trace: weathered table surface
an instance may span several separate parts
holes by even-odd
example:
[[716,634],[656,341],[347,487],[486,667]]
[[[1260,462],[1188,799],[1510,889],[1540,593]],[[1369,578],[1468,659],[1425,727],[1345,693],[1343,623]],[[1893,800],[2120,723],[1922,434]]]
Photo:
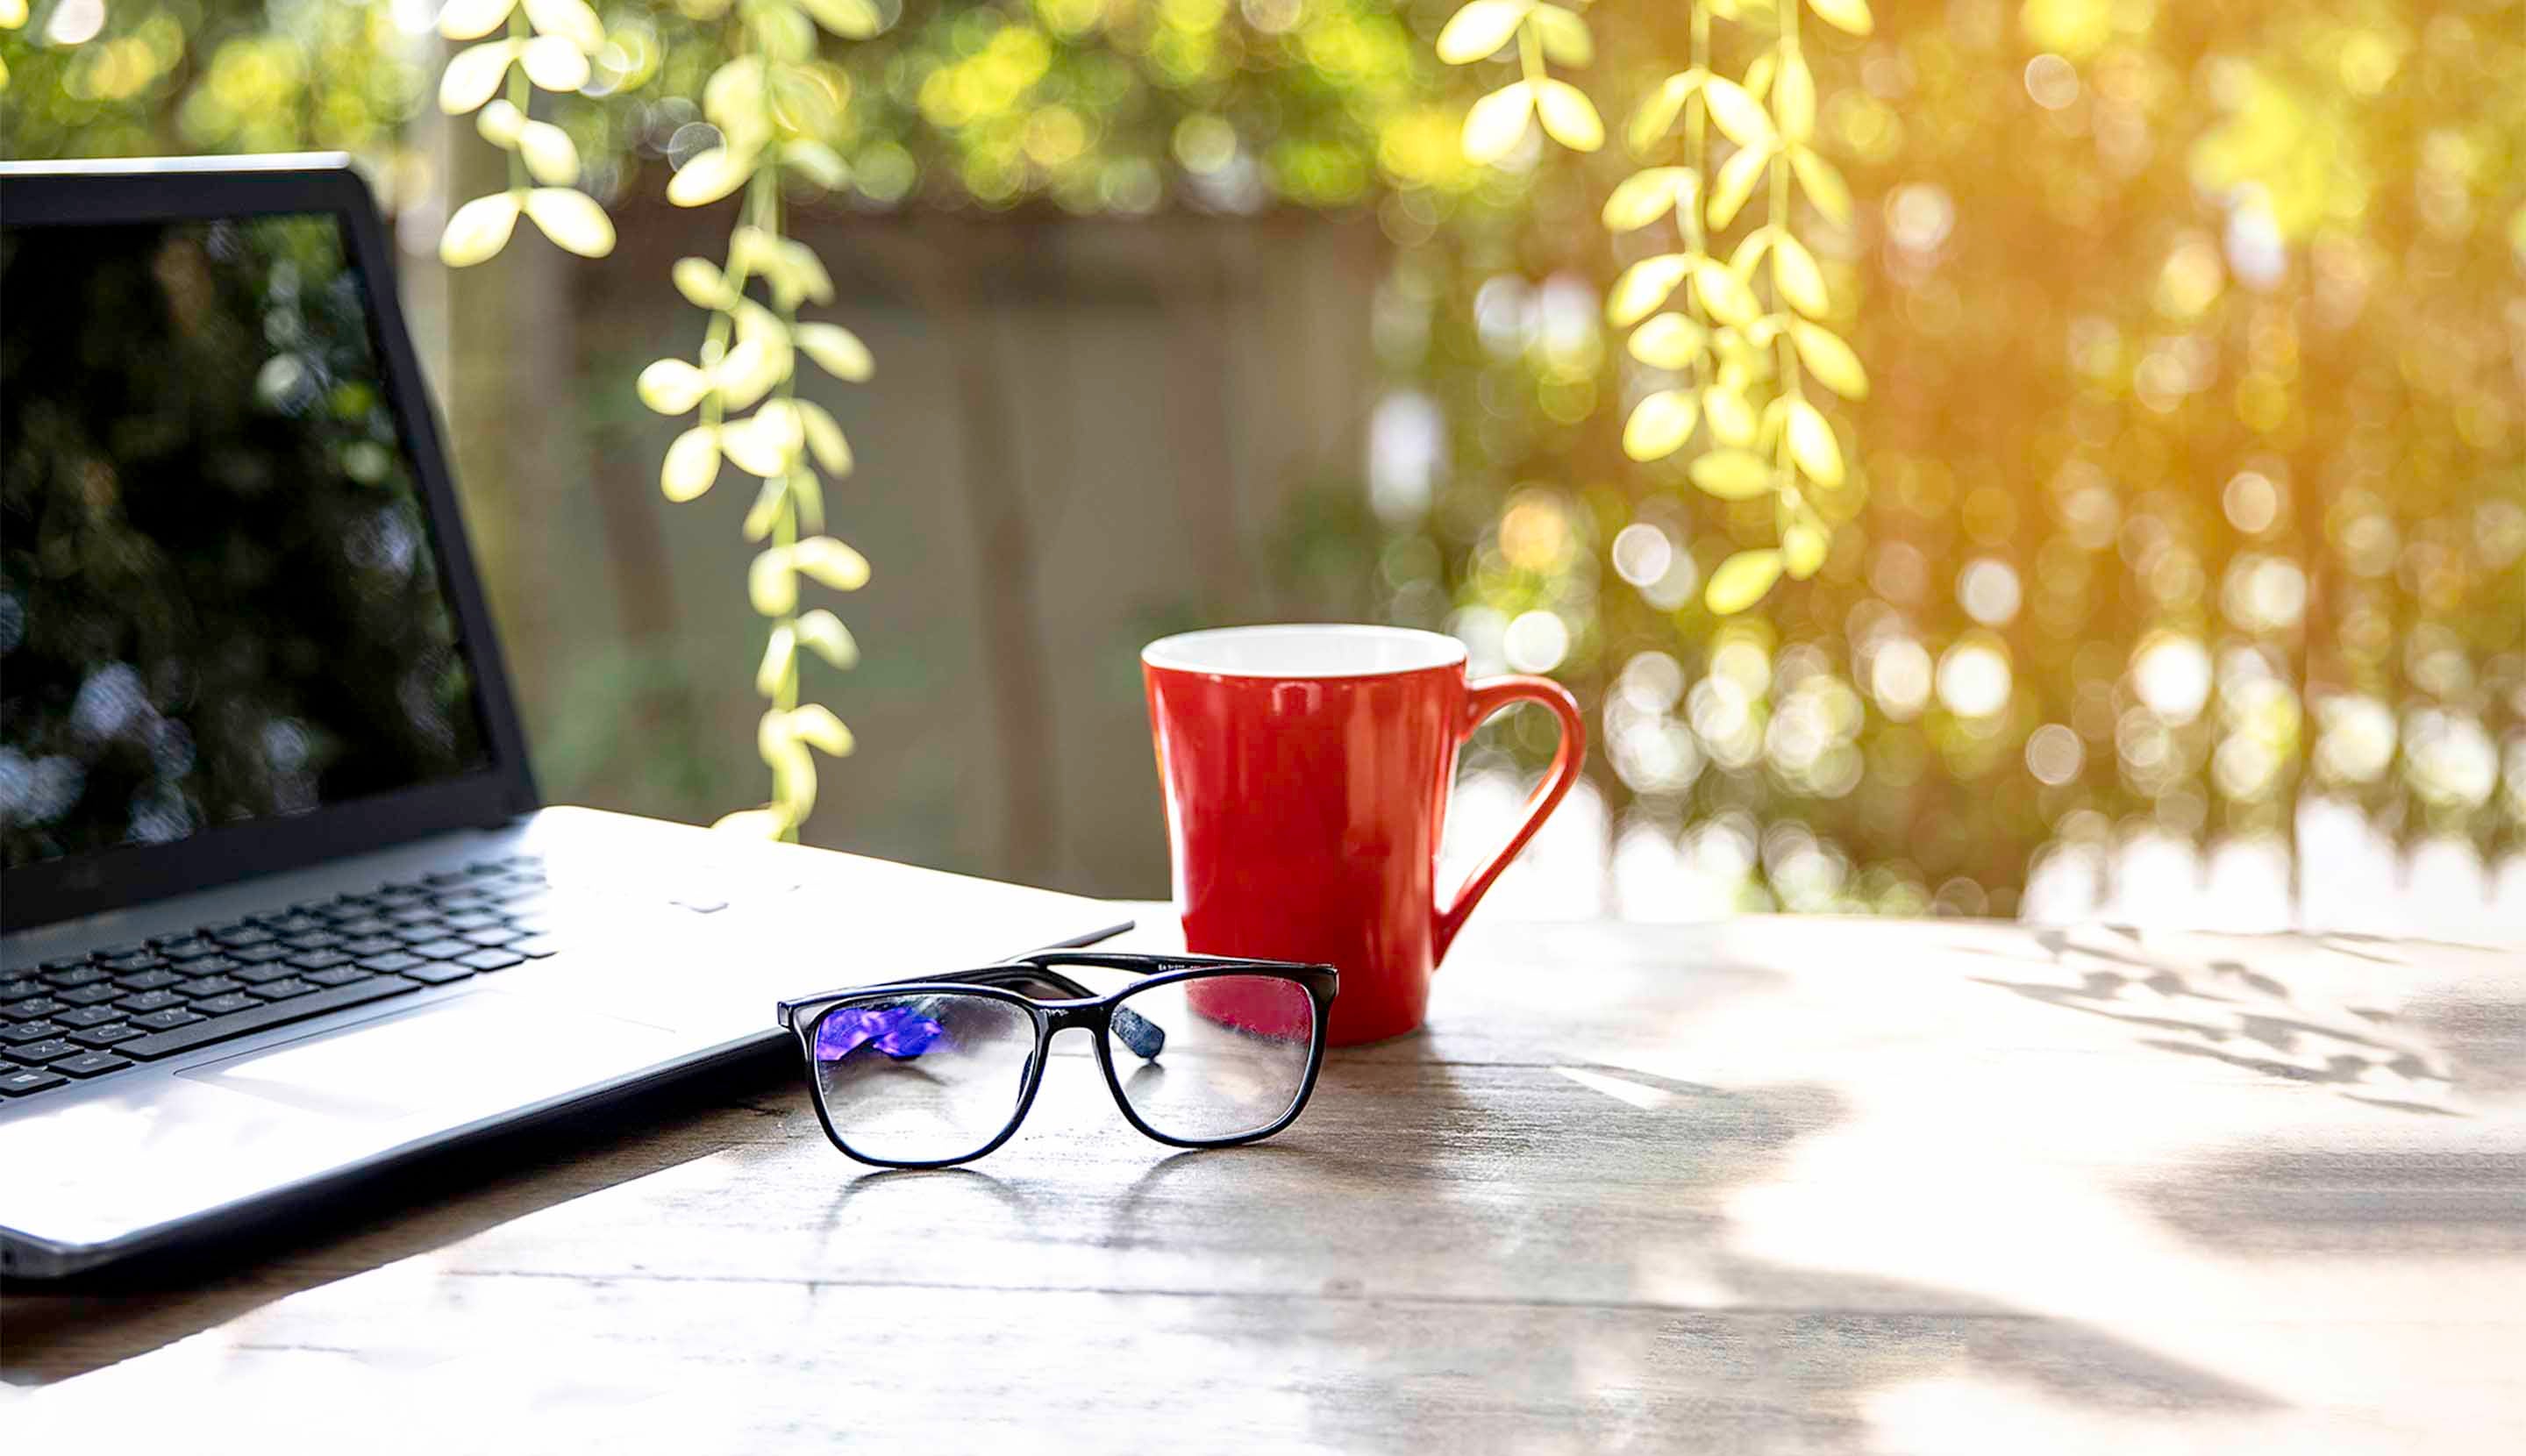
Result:
[[2526,1451],[2526,955],[2405,942],[2035,930],[1995,924],[1752,920],[1712,927],[1476,926],[1442,975],[1428,1032],[1333,1058],[1307,1117],[1270,1145],[1183,1155],[1132,1133],[1084,1060],[1057,1067],[1020,1138],[969,1171],[871,1174],[829,1148],[793,1077],[511,1159],[410,1210],[378,1209],[209,1283],[64,1296],[16,1287],[0,1303],[0,1425],[13,1450],[777,1451],[830,1443],[902,1451],[1155,1450],[2129,1452]]

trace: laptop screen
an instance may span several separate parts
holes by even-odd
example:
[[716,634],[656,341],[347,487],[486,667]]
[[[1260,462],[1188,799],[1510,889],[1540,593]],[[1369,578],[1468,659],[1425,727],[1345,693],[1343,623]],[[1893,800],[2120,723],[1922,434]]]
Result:
[[369,295],[332,214],[282,215],[169,222],[0,227],[0,866],[16,867],[182,839],[206,830],[285,817],[472,773],[489,765],[481,703],[449,599],[402,420],[385,380]]

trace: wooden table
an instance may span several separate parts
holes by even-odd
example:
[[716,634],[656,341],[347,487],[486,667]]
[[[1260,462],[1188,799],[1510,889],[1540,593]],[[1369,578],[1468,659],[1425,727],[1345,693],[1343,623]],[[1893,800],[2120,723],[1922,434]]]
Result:
[[1131,1133],[1084,1062],[1057,1068],[1021,1137],[969,1171],[870,1174],[825,1144],[794,1074],[479,1172],[409,1211],[376,1210],[207,1284],[64,1296],[16,1287],[0,1303],[0,1426],[12,1450],[499,1451],[1145,1451],[2382,1452],[2526,1451],[2526,956],[2404,942],[2044,931],[1981,923],[1751,920],[1706,928],[1477,925],[1444,972],[1427,1033],[1334,1057],[1307,1117],[1271,1145],[1182,1155]]

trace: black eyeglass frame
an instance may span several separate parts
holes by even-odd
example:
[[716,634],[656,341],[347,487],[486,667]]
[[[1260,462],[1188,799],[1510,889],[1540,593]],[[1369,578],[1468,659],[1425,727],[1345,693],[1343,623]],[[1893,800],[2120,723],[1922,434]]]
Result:
[[[1098,1066],[1120,1112],[1137,1130],[1160,1143],[1190,1149],[1236,1146],[1270,1138],[1296,1121],[1312,1095],[1324,1061],[1331,1008],[1339,987],[1339,972],[1332,965],[1206,955],[1049,950],[1023,955],[994,966],[824,991],[776,1003],[777,1021],[796,1034],[806,1064],[812,1102],[827,1137],[840,1151],[857,1162],[883,1168],[935,1170],[984,1158],[1004,1144],[1027,1119],[1038,1091],[1055,1032],[1076,1027],[1090,1030]],[[1036,1033],[1029,1077],[1011,1116],[999,1132],[976,1151],[942,1159],[915,1161],[875,1158],[853,1148],[837,1131],[827,1108],[822,1080],[816,1076],[815,1037],[827,1016],[863,1001],[925,994],[976,995],[1012,1004],[1030,1015]],[[1183,1138],[1156,1130],[1135,1112],[1121,1082],[1112,1052],[1114,1013],[1130,998],[1170,983],[1255,974],[1290,980],[1304,988],[1312,1003],[1311,1034],[1303,1079],[1289,1107],[1276,1122],[1255,1130],[1214,1138]],[[1128,972],[1139,978],[1131,985],[1101,997],[1056,967],[1077,966]],[[1062,997],[1041,1000],[1011,987],[1029,983],[1052,987]]]

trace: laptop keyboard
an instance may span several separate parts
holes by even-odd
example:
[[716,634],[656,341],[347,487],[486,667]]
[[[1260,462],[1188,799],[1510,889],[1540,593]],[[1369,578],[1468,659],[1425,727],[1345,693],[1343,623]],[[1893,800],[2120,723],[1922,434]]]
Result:
[[0,983],[0,1095],[15,1101],[285,1024],[549,957],[559,948],[546,918],[551,889],[538,857],[520,854],[324,902],[303,904],[6,973]]

